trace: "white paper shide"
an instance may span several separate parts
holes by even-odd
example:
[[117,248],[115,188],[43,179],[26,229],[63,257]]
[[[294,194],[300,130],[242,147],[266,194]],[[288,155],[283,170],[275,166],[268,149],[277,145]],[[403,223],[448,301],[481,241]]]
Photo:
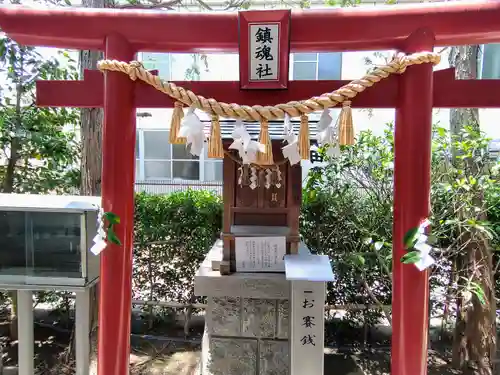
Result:
[[325,286],[325,282],[299,281],[292,281],[291,316],[291,375],[322,375],[324,363],[324,318]]
[[242,160],[242,163],[247,165],[255,162],[257,158],[257,152],[265,152],[265,146],[257,141],[252,140],[250,135],[247,131],[245,126],[241,120],[237,120],[235,127],[232,134],[234,141],[229,147],[229,149],[237,150],[239,155]]
[[93,240],[93,245],[90,250],[94,255],[98,255],[105,249],[107,245],[106,238],[106,233],[104,229],[104,211],[102,207],[98,207],[97,224],[97,233]]
[[284,272],[285,268],[284,263],[284,257],[286,253],[286,237],[235,237],[236,272]]
[[268,24],[249,24],[250,52],[250,65],[249,63],[250,72],[249,76],[251,81],[274,81],[278,80],[279,74],[279,23],[272,23]]
[[284,140],[288,143],[282,148],[283,156],[288,159],[291,165],[298,164],[301,160],[301,156],[299,150],[298,140],[298,136],[293,132],[293,126],[289,115],[285,113],[284,126]]
[[202,152],[206,136],[204,132],[204,125],[199,118],[195,112],[194,106],[188,109],[188,110],[181,123],[179,131],[179,137],[186,138],[186,147],[190,146],[189,150],[192,155],[196,156],[200,156]]

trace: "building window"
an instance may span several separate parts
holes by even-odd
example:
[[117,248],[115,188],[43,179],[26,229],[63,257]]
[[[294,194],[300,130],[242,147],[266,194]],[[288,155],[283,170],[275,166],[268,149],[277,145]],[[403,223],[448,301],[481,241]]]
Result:
[[342,53],[338,52],[331,53],[297,53],[291,54],[290,69],[291,80],[336,80],[341,79]]
[[135,154],[135,173],[136,179],[144,179],[140,177],[141,166],[141,159],[140,155],[141,149],[139,144],[140,140],[139,132],[137,130],[136,135]]
[[158,76],[163,79],[167,80],[171,80],[172,64],[172,58],[171,54],[167,53],[160,53],[142,52],[140,59],[144,66],[148,70],[158,70]]
[[143,131],[144,147],[144,176],[146,180],[151,179],[167,179],[172,178],[171,157],[171,146],[169,143],[169,136],[168,132],[162,131]]
[[185,145],[173,144],[175,145],[171,145],[172,149],[172,178],[176,179],[193,180],[200,180],[200,162],[199,157],[191,155]]
[[173,145],[169,143],[169,131],[161,130],[143,130],[138,130],[136,146],[136,180],[142,181],[147,180],[167,180],[172,179],[198,181],[222,181],[222,160],[208,158],[205,146],[204,153],[199,157],[191,155],[184,145]]
[[203,175],[203,180],[208,181],[223,181],[223,176],[222,159],[216,159],[208,158],[208,147],[204,147],[203,164],[203,169],[202,167]]
[[488,44],[481,46],[482,54],[482,58],[480,62],[479,77],[477,78],[484,79],[500,79],[500,45],[498,42],[493,44]]

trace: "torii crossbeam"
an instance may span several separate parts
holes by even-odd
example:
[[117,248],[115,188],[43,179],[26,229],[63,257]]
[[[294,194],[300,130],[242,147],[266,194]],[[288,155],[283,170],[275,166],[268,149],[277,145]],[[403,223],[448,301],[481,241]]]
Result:
[[[271,91],[240,90],[239,82],[217,81],[192,81],[174,82],[178,85],[206,97],[216,97],[220,101],[267,105],[271,105],[314,96],[315,94],[334,90],[351,82],[342,80],[328,81],[291,81],[287,90]],[[493,108],[500,107],[500,96],[491,94],[500,90],[500,80],[456,80],[454,67],[434,72],[433,108]],[[104,75],[100,72],[93,70],[85,70],[83,81],[38,81],[36,95],[37,105],[44,107],[66,107],[95,108],[104,107]],[[373,87],[359,94],[353,102],[351,107],[364,108],[396,108],[398,104],[399,81],[397,76],[392,76]],[[174,100],[141,81],[134,86],[134,108],[170,108],[174,106]]]
[[[453,69],[434,73],[430,65],[411,66],[401,77],[393,77],[359,95],[352,105],[360,107],[396,108],[393,291],[393,329],[391,371],[392,375],[425,375],[427,371],[428,290],[428,273],[400,263],[404,233],[429,215],[429,207],[432,107],[500,107],[499,81],[454,81]],[[134,208],[134,191],[135,107],[172,107],[172,101],[142,83],[134,82],[121,73],[109,72],[103,76],[96,72],[87,72],[82,82],[38,82],[38,104],[45,106],[104,107],[102,198],[105,210],[116,212],[122,218],[116,232],[122,240],[123,246],[110,245],[101,256],[98,375],[127,375],[129,366],[133,212]],[[104,50],[107,59],[132,61],[138,51],[179,52],[238,52],[237,13],[174,13],[166,12],[64,9],[39,10],[14,7],[0,8],[0,27],[18,42],[28,45],[80,49]],[[297,11],[291,13],[290,52],[398,49],[406,53],[430,51],[437,45],[458,45],[500,42],[500,1],[479,1],[411,6]],[[345,83],[341,81],[291,82],[288,90],[272,92],[240,91],[238,82],[185,82],[180,84],[202,95],[232,102],[264,105],[301,99],[327,92]]]

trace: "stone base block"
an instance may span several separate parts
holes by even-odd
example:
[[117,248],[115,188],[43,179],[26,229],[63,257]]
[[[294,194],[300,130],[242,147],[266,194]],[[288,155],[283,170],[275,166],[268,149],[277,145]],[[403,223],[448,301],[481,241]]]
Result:
[[202,375],[289,375],[288,312],[288,300],[275,300],[251,298],[229,297],[209,297],[203,346],[202,366],[203,370]]
[[289,344],[288,340],[289,324],[289,285],[284,274],[235,274],[223,276],[218,272],[213,272],[210,264],[206,264],[198,272],[195,282],[196,294],[208,296],[205,331],[202,344],[202,352],[201,375],[289,375]]

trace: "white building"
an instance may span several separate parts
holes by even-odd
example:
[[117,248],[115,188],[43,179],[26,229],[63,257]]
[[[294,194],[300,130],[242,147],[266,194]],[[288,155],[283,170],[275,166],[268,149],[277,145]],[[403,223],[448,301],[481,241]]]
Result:
[[[222,178],[222,161],[210,159],[203,155],[195,160],[182,145],[170,145],[168,141],[172,109],[154,109],[142,108],[137,110],[136,177],[138,189],[154,192],[164,192],[181,188],[179,184],[195,187],[201,185],[214,185],[219,191]],[[138,57],[148,69],[157,69],[161,78],[176,81],[190,80],[213,81],[237,81],[239,77],[239,60],[237,54],[212,54],[204,55],[205,59],[198,55],[186,54],[152,53],[140,53]],[[348,80],[360,78],[369,68],[368,59],[379,65],[392,55],[393,51],[364,52],[304,53],[290,54],[290,80]],[[353,114],[356,131],[370,129],[377,134],[382,134],[385,124],[394,120],[394,109],[354,109]],[[482,55],[478,68],[481,78],[500,79],[500,44],[490,44],[481,47]],[[263,9],[288,7],[297,8],[306,4],[313,8],[331,8],[322,0],[292,0],[286,4],[279,0],[252,0],[252,9]],[[500,109],[481,109],[480,114],[481,129],[490,137],[497,140],[496,147],[500,148],[500,126],[497,121],[500,117]],[[434,123],[438,122],[445,127],[449,126],[449,109],[435,109],[434,114]],[[443,53],[441,63],[435,69],[449,68],[447,49],[435,48]],[[182,4],[192,10],[204,11],[197,0],[187,0]],[[378,6],[386,4],[385,0],[361,0],[361,6]],[[206,1],[213,9],[224,8],[228,3],[217,0]],[[303,176],[306,176],[311,163],[303,160]],[[44,57],[54,56],[54,50],[42,48]],[[192,69],[194,61],[199,66],[199,74],[193,74]],[[418,3],[418,0],[399,0],[397,4],[406,3]],[[339,110],[333,108],[331,117],[336,118]],[[258,103],[239,103],[243,104],[260,104]]]
[[[197,181],[222,181],[222,161],[207,158],[206,154],[195,160],[182,145],[172,145],[168,143],[170,122],[172,109],[139,109],[137,122],[136,177],[138,182],[172,183],[172,181],[198,183]],[[214,54],[206,55],[206,66],[199,56],[188,54],[142,53],[139,56],[147,69],[157,69],[161,78],[168,80],[179,81],[193,78],[203,81],[237,81],[239,77],[238,64],[238,54]],[[293,53],[290,58],[290,80],[333,80],[337,79],[348,80],[360,78],[369,68],[368,59],[383,64],[384,58],[392,55],[392,51],[374,53],[366,52],[324,53]],[[377,134],[381,134],[385,124],[394,120],[394,109],[355,109],[353,114],[356,131],[371,129]],[[500,45],[489,45],[481,50],[485,52],[479,68],[484,78],[493,78],[500,79]],[[497,121],[500,116],[500,109],[485,109],[480,111],[481,129],[493,138],[500,138],[500,127]],[[435,109],[434,122],[438,122],[445,126],[449,126],[449,109]],[[444,50],[441,63],[434,69],[443,69],[449,67],[447,54]],[[199,65],[199,73],[194,77],[189,72],[195,60]],[[303,174],[304,178],[311,166],[311,162],[303,162]],[[331,111],[334,119],[338,114],[338,108]],[[260,104],[258,103],[239,103],[243,104]]]

